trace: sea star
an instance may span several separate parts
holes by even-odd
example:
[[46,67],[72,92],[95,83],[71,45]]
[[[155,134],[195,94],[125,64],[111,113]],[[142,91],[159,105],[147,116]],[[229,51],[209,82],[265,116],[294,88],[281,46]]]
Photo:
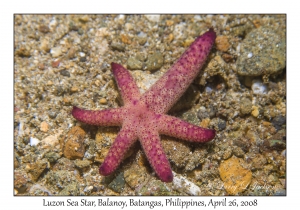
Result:
[[80,121],[88,124],[104,126],[122,126],[104,161],[99,169],[100,174],[106,176],[114,172],[122,160],[126,152],[135,141],[139,139],[143,149],[152,167],[160,179],[165,182],[170,182],[174,179],[171,168],[165,153],[160,142],[160,138],[159,134],[163,134],[174,137],[193,142],[206,142],[212,140],[215,136],[215,130],[207,129],[202,128],[166,114],[167,112],[182,95],[197,75],[204,63],[215,41],[216,35],[213,29],[211,29],[197,38],[173,66],[147,91],[142,96],[134,80],[127,69],[116,63],[111,64],[112,70],[124,103],[123,107],[96,111],[88,110],[84,110],[74,106],[72,112],[73,117]]

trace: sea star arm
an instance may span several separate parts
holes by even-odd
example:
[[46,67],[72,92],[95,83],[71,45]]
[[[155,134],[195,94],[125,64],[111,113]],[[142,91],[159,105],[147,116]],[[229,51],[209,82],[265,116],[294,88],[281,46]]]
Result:
[[124,126],[119,133],[112,145],[104,161],[100,167],[99,170],[100,174],[106,176],[112,173],[118,166],[123,159],[126,153],[130,147],[137,139],[137,137],[134,131],[128,126]]
[[204,63],[214,43],[216,36],[215,32],[211,29],[201,36],[198,37],[185,52],[179,59],[170,69],[167,73],[160,78],[141,98],[148,105],[149,109],[157,113],[166,113],[182,95],[186,90],[193,80],[196,77]]
[[159,133],[174,137],[193,142],[202,142],[200,143],[206,142],[212,140],[215,136],[215,130],[202,128],[174,117],[166,115],[162,115],[159,119]]
[[160,179],[164,182],[170,182],[173,180],[173,176],[171,168],[165,153],[160,142],[160,138],[158,133],[154,130],[149,129],[145,127],[144,126],[143,133],[139,135],[140,141],[144,151],[152,167]]
[[112,63],[111,65],[113,74],[114,74],[116,82],[117,82],[119,90],[120,90],[121,94],[124,104],[126,104],[130,102],[133,102],[138,100],[140,96],[140,93],[138,88],[134,80],[130,74],[129,71],[119,64],[115,63]]
[[88,110],[81,109],[75,106],[74,105],[72,112],[73,117],[78,120],[85,123],[94,125],[107,126],[119,126],[122,124],[123,118],[123,108],[119,108],[103,110],[98,111]]

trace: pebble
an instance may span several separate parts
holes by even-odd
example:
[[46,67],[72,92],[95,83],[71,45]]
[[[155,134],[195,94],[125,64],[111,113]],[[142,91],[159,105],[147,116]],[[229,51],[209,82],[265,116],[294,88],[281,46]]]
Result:
[[227,63],[233,62],[235,58],[233,55],[227,53],[223,53],[222,56],[223,60]]
[[25,170],[21,169],[23,170],[16,169],[18,170],[14,170],[14,186],[18,191],[18,193],[20,193],[26,190],[28,186],[28,183],[32,182],[31,181],[28,175],[25,171]]
[[244,161],[241,159],[234,156],[233,155],[230,159],[226,160],[220,164],[219,170],[221,178],[224,183],[224,187],[227,192],[231,195],[235,195],[242,192],[246,190],[248,186],[251,182],[252,176],[252,172],[249,170],[242,167],[242,165]]
[[71,30],[75,31],[78,31],[79,29],[77,25],[73,22],[70,22],[69,25],[69,30],[73,31]]
[[107,186],[111,189],[116,192],[120,193],[122,192],[124,187],[125,187],[125,183],[124,174],[122,171],[121,174],[120,172],[114,180],[113,178],[113,181]]
[[58,138],[57,138],[60,134],[61,132],[55,135],[52,135],[48,136],[41,140],[41,145],[42,143],[44,149],[45,148],[53,147],[59,144]]
[[20,57],[30,57],[31,55],[29,47],[25,47],[23,46],[21,47],[15,51],[16,55]]
[[196,110],[192,109],[191,110],[183,112],[180,116],[179,118],[180,118],[185,121],[195,125],[199,125],[200,121],[197,117],[196,114]]
[[62,70],[61,72],[60,70],[60,74],[67,77],[70,77],[70,72],[66,70]]
[[137,85],[139,89],[142,94],[146,92],[159,78],[160,77],[155,74],[148,74],[148,73],[144,71],[136,70],[137,71],[132,71],[132,75],[137,84]]
[[103,105],[107,104],[107,100],[104,98],[102,98],[99,100],[100,104],[104,104]]
[[39,27],[39,31],[43,33],[48,33],[50,30],[48,26],[44,25],[40,25]]
[[50,79],[47,83],[47,86],[52,86],[53,84],[53,83]]
[[75,166],[81,169],[85,168],[91,165],[91,162],[90,161],[85,159],[85,160],[76,159],[74,162]]
[[78,92],[79,88],[76,86],[72,86],[71,89],[72,94],[73,93]]
[[51,119],[55,119],[57,115],[57,112],[53,111],[54,110],[50,110],[48,111],[48,115]]
[[212,105],[209,105],[207,109],[207,112],[210,118],[212,118],[216,116],[217,108]]
[[69,159],[79,159],[83,158],[85,152],[84,141],[84,140],[86,133],[83,129],[78,126],[75,126],[71,128],[71,129],[68,133],[65,139],[65,144],[63,150],[64,156]]
[[49,164],[47,160],[45,159],[41,159],[43,160],[38,160],[37,162],[29,164],[26,168],[26,170],[30,173],[33,180],[36,181],[37,181],[39,177],[48,166],[49,168]]
[[212,121],[208,118],[203,119],[200,123],[200,127],[207,128],[208,128],[211,122]]
[[150,71],[154,71],[159,69],[163,66],[164,62],[164,59],[162,53],[158,52],[155,52],[155,53],[149,56],[147,61],[146,64],[146,70]]
[[226,127],[226,121],[222,119],[219,119],[218,122],[217,126],[218,124],[218,131],[221,131],[225,129]]
[[127,62],[127,68],[130,70],[141,70],[143,67],[143,62],[142,62],[136,58],[132,57],[130,57]]
[[80,57],[79,61],[82,62],[86,62],[87,60],[87,58],[85,57]]
[[244,78],[244,85],[247,87],[251,88],[253,79],[253,77],[248,77],[248,76]]
[[68,97],[63,97],[63,101],[64,105],[68,106],[71,105],[71,98],[67,96]]
[[79,21],[81,21],[85,23],[89,21],[89,17],[86,15],[79,17]]
[[168,26],[172,26],[174,23],[174,21],[172,20],[166,20],[166,25]]
[[216,46],[219,51],[225,52],[229,50],[230,46],[227,36],[217,36],[216,40],[215,41]]
[[238,157],[242,158],[245,154],[245,153],[241,147],[234,147],[233,152],[233,154],[237,157]]
[[257,106],[253,106],[252,109],[253,109],[251,113],[252,116],[257,117],[259,116],[259,110]]
[[97,79],[95,82],[95,84],[98,88],[101,84],[101,81]]
[[51,65],[53,68],[58,68],[61,62],[60,59],[58,59],[54,61],[51,63]]
[[120,43],[114,42],[112,42],[111,45],[110,45],[113,50],[122,51],[126,50],[125,49],[125,45]]
[[168,35],[167,40],[169,43],[173,41],[174,39],[174,35],[172,33]]
[[283,125],[287,124],[286,123],[286,117],[285,117],[281,115],[278,116],[277,115],[274,119],[273,118],[271,122],[276,129],[278,130],[282,129]]
[[125,44],[131,44],[131,40],[129,36],[125,34],[121,34],[121,41]]
[[76,48],[75,47],[71,47],[68,52],[67,55],[68,58],[70,59],[75,58],[76,50]]
[[126,23],[125,26],[125,30],[128,31],[134,29],[134,26],[130,23]]
[[47,122],[43,121],[40,126],[40,130],[44,132],[48,132],[49,128],[49,124]]
[[62,55],[62,52],[61,47],[54,47],[52,48],[51,48],[50,52],[52,56],[52,57],[56,58]]
[[57,161],[61,156],[59,153],[53,152],[49,152],[47,153],[46,153],[44,157],[51,163],[53,163]]
[[48,39],[43,39],[41,42],[40,46],[40,50],[41,50],[46,53],[50,51],[50,44]]
[[240,111],[241,115],[245,115],[250,113],[252,109],[252,102],[247,98],[243,98],[240,102],[241,106],[240,107]]
[[145,33],[141,32],[139,34],[138,32],[137,39],[137,40],[140,45],[144,45],[147,41],[147,35]]
[[39,63],[38,65],[38,69],[41,70],[45,70],[45,64],[43,63]]
[[189,47],[193,42],[194,41],[195,41],[193,38],[189,37],[186,39],[185,39],[182,45],[184,45],[182,46],[186,48]]
[[209,114],[204,106],[201,106],[198,111],[197,113],[197,117],[201,120],[206,119],[204,118],[209,118]]
[[286,43],[284,39],[279,36],[276,32],[267,27],[260,27],[253,30],[246,36],[241,45],[240,51],[240,55],[237,60],[237,74],[244,76],[258,76],[276,74],[280,72],[285,68],[286,58]]

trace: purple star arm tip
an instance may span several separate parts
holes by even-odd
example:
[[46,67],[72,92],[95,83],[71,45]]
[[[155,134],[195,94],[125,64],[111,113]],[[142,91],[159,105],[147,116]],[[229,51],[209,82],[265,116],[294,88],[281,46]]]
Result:
[[166,115],[162,115],[159,119],[159,123],[160,125],[159,129],[159,133],[189,141],[194,142],[199,142],[203,143],[212,140],[215,136],[215,130],[211,129],[206,129],[192,124],[179,119],[171,116]]
[[113,73],[117,82],[119,90],[120,90],[122,98],[124,102],[124,104],[138,100],[140,96],[140,93],[138,88],[134,80],[130,74],[129,71],[119,64],[115,63],[112,63],[111,65]]
[[118,126],[122,124],[122,119],[123,121],[122,114],[122,108],[110,109],[98,111],[88,110],[81,109],[75,106],[74,105],[72,112],[73,117],[78,120],[85,123],[93,125],[112,126]]
[[129,128],[125,126],[121,130],[118,135],[111,147],[104,161],[100,167],[99,170],[100,174],[104,175],[106,176],[111,174],[118,166],[123,159],[123,158],[130,147],[137,139],[137,137],[135,136],[133,131]]
[[209,31],[198,37],[178,60],[167,72],[167,73],[160,78],[142,97],[142,98],[148,106],[150,110],[152,110],[157,113],[166,113],[182,95],[197,75],[201,69],[214,43],[216,36],[216,34],[212,28]]
[[160,142],[160,138],[157,132],[147,128],[143,128],[144,132],[143,133],[139,135],[143,149],[152,167],[160,179],[165,182],[170,182],[173,180],[173,176],[171,168],[165,153]]

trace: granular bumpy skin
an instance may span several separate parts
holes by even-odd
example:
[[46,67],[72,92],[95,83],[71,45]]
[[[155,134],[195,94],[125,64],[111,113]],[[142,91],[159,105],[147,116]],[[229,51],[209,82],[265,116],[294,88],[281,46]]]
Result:
[[125,106],[114,109],[110,109],[98,111],[84,110],[77,107],[73,108],[72,113],[73,117],[78,120],[88,124],[103,126],[122,126],[121,130],[116,138],[99,170],[100,174],[106,176],[114,172],[123,159],[126,152],[135,141],[139,140],[146,155],[152,167],[159,178],[165,182],[172,182],[173,176],[169,162],[160,142],[160,138],[159,134],[163,134],[194,142],[206,142],[212,140],[215,136],[215,130],[202,128],[166,114],[187,89],[201,69],[215,41],[216,35],[212,29],[197,38],[179,59],[148,91],[141,95],[135,82],[128,71],[122,65],[115,63],[110,64]]

